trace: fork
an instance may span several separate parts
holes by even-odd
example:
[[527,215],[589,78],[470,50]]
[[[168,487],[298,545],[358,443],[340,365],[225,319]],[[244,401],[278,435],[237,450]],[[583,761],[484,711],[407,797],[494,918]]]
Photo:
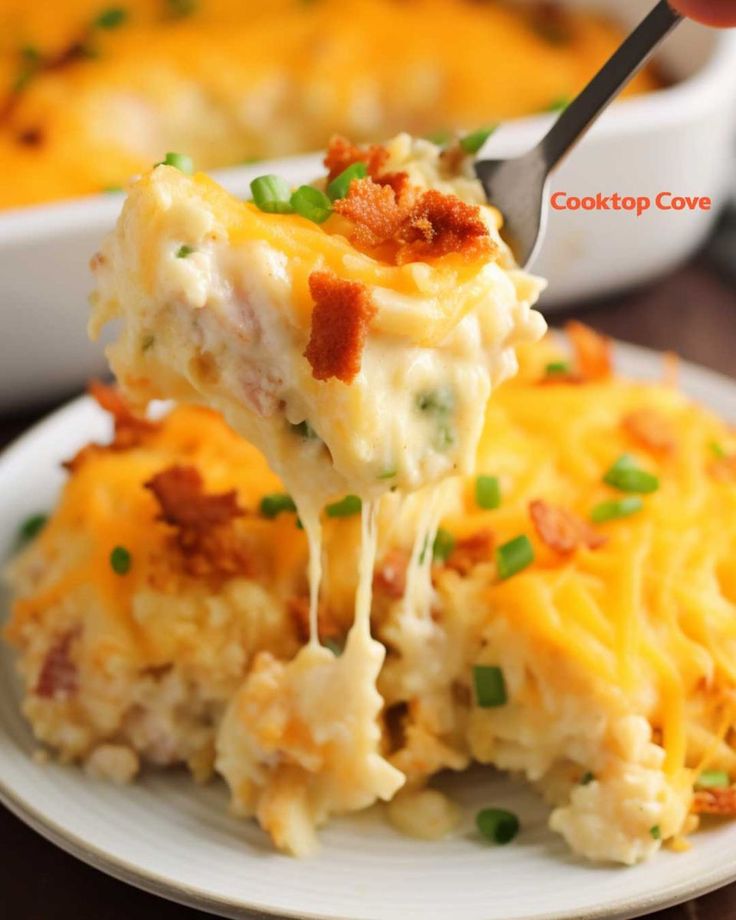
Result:
[[549,174],[582,136],[601,113],[638,71],[662,39],[682,20],[682,16],[671,8],[666,0],[661,0],[630,34],[580,93],[565,108],[539,143],[523,155],[508,159],[475,161],[475,171],[484,188],[487,198],[504,216],[504,237],[510,246],[519,265],[526,267],[532,260],[542,239],[547,213],[547,193]]

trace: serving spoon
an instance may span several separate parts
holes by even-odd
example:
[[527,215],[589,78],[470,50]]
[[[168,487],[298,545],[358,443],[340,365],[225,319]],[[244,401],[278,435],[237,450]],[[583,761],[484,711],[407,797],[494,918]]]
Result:
[[547,191],[549,174],[582,136],[601,113],[638,71],[662,39],[684,18],[669,6],[667,0],[661,0],[630,34],[580,93],[566,107],[540,142],[525,154],[509,159],[476,161],[475,170],[490,203],[500,211],[504,218],[504,237],[511,248],[518,264],[525,267],[531,262],[541,241],[547,213]]

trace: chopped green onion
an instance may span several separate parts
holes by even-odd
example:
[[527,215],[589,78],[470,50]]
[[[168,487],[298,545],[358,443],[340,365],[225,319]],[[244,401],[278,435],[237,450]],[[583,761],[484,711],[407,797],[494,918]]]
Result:
[[267,213],[292,213],[291,196],[290,188],[283,178],[273,175],[264,175],[253,180],[250,184],[253,201],[259,209]]
[[590,520],[596,523],[601,523],[630,516],[642,510],[643,506],[643,501],[639,496],[633,495],[621,499],[604,501],[594,506],[590,513]]
[[480,475],[476,478],[475,485],[475,497],[478,507],[485,509],[495,509],[499,507],[501,500],[500,485],[497,477],[485,475]]
[[23,545],[34,539],[40,532],[46,524],[48,519],[47,515],[40,513],[29,516],[20,526],[18,532],[18,544]]
[[654,825],[649,830],[651,837],[655,840],[661,840],[661,829],[659,825]]
[[459,141],[461,147],[467,154],[476,154],[482,148],[486,141],[496,129],[497,125],[494,124],[477,130],[462,137]]
[[352,180],[366,178],[368,171],[367,164],[363,162],[357,162],[350,165],[328,184],[327,191],[329,198],[333,201],[344,198],[348,195]]
[[563,360],[547,363],[545,367],[545,372],[547,375],[566,374],[570,372],[570,366],[568,362]]
[[659,486],[659,480],[655,475],[637,466],[634,458],[627,454],[622,454],[614,463],[602,478],[605,483],[625,492],[644,493],[650,493],[656,491]]
[[110,185],[111,186],[106,186],[101,190],[107,194],[116,194],[121,193],[125,190],[122,186]]
[[94,28],[109,30],[115,29],[122,25],[128,18],[128,13],[125,9],[118,7],[112,7],[102,11],[94,20],[92,24]]
[[142,337],[141,343],[141,351],[146,352],[152,348],[155,342],[155,338],[153,334],[147,334]]
[[290,203],[294,212],[316,223],[322,223],[329,218],[332,213],[332,209],[330,201],[322,191],[309,185],[302,185],[291,194]]
[[178,169],[187,175],[191,175],[194,171],[194,167],[192,159],[186,155],[173,152],[167,152],[163,160],[155,164],[155,166],[166,165],[171,166]]
[[327,505],[325,510],[328,517],[336,518],[341,517],[349,517],[360,513],[362,508],[362,501],[357,495],[348,495],[340,501]]
[[184,244],[179,247],[176,253],[176,257],[180,259],[185,258],[196,251],[194,247]]
[[477,705],[481,708],[491,708],[503,705],[507,702],[507,694],[504,676],[502,671],[498,666],[476,665],[473,669],[474,686]]
[[340,657],[344,650],[342,645],[333,639],[327,638],[322,641],[323,646],[330,650],[336,657]]
[[452,412],[455,404],[454,393],[449,388],[440,388],[440,389],[428,391],[418,394],[416,401],[417,408],[422,412],[439,416],[446,415]]
[[708,770],[700,773],[695,783],[695,788],[700,789],[729,788],[730,784],[730,779],[727,771],[712,770]]
[[709,442],[709,447],[713,455],[717,459],[724,459],[727,455],[725,450],[720,443],[715,441]]
[[448,531],[439,527],[434,540],[432,550],[432,555],[434,560],[440,562],[446,562],[454,550],[456,541],[454,536]]
[[115,573],[122,576],[128,573],[131,567],[132,558],[130,553],[125,547],[117,546],[110,552],[110,565]]
[[197,7],[197,0],[167,0],[167,4],[170,16],[174,18],[183,18],[193,13]]
[[307,420],[303,420],[302,422],[294,424],[290,426],[294,433],[305,439],[311,440],[315,440],[319,437],[316,432],[311,426]]
[[496,550],[496,562],[499,579],[505,580],[529,566],[534,560],[534,550],[530,540],[526,535],[522,534],[499,546]]
[[290,495],[283,493],[277,493],[263,496],[260,503],[260,512],[264,517],[271,518],[275,518],[282,512],[296,512],[296,506],[294,501]]
[[520,823],[517,815],[503,809],[487,808],[478,812],[476,816],[476,825],[480,833],[490,841],[502,845],[509,843],[517,836],[520,828]]
[[567,108],[571,101],[570,96],[561,96],[552,100],[551,102],[545,111],[552,113],[560,112]]
[[385,480],[393,478],[398,474],[398,470],[396,467],[392,467],[386,469],[376,477],[380,480]]
[[439,130],[437,131],[425,136],[425,139],[440,147],[447,146],[453,139],[453,133],[448,130]]
[[595,777],[591,771],[586,771],[583,775],[580,780],[580,785],[587,785],[594,781]]

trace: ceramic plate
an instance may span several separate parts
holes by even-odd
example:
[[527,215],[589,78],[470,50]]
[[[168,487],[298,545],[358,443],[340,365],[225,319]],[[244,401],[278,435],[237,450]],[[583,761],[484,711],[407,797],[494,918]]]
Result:
[[[335,820],[321,833],[322,851],[317,857],[301,862],[276,853],[256,824],[228,816],[225,785],[196,786],[183,772],[152,772],[127,789],[89,779],[78,768],[33,762],[34,743],[18,709],[19,693],[8,652],[0,660],[0,795],[7,806],[40,833],[78,857],[119,878],[179,902],[234,918],[265,915],[346,920],[580,920],[635,917],[705,892],[736,878],[736,824],[721,824],[695,835],[693,848],[683,855],[664,851],[647,864],[631,868],[591,866],[571,856],[562,840],[546,829],[547,809],[532,791],[486,768],[447,778],[443,784],[465,809],[466,821],[454,838],[434,843],[413,841],[392,830],[377,808],[361,815]],[[58,463],[89,440],[107,435],[109,423],[89,399],[77,399],[26,434],[0,458],[0,554],[9,554],[19,520],[51,505],[63,478]],[[682,366],[682,388],[723,415],[736,412],[736,382],[690,365]],[[473,814],[479,807],[496,804],[510,808],[520,816],[523,832],[507,847],[485,846],[473,832]],[[621,345],[617,351],[621,371],[646,378],[661,375],[661,359],[656,353]]]

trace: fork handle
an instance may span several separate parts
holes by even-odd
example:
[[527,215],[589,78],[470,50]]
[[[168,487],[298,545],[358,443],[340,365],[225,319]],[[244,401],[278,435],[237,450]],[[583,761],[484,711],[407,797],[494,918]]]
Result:
[[563,111],[538,146],[548,171],[552,170],[625,85],[632,79],[661,40],[682,20],[682,16],[671,8],[666,0],[660,0],[657,4],[624,41],[576,98]]

